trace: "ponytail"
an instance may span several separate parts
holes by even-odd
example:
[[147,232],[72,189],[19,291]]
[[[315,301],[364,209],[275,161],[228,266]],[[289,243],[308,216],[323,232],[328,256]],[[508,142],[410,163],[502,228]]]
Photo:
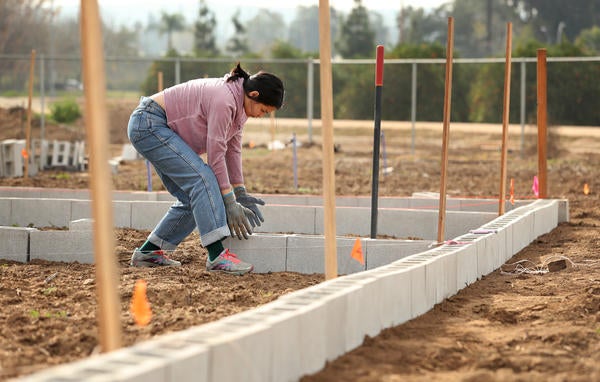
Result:
[[245,84],[250,77],[250,76],[246,71],[241,68],[241,64],[238,62],[236,66],[230,71],[230,76],[227,78],[227,82],[230,82],[235,81],[240,78],[242,78]]

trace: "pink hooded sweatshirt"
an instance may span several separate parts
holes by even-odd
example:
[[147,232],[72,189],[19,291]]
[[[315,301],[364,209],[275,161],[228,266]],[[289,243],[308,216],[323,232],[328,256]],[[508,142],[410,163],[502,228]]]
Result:
[[227,82],[228,74],[221,78],[196,79],[165,89],[164,94],[165,106],[168,126],[174,131],[199,155],[207,153],[208,164],[213,171],[221,189],[228,189],[233,184],[243,184],[241,149],[242,145],[242,128],[248,118],[244,109],[244,100],[243,79]]

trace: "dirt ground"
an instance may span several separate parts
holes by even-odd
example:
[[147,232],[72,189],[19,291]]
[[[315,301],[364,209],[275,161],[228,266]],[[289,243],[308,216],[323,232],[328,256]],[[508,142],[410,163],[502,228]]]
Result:
[[[422,316],[366,339],[360,347],[330,363],[319,373],[303,377],[303,381],[574,381],[600,380],[600,191],[600,137],[559,135],[551,130],[548,149],[549,197],[569,199],[570,221],[534,241],[498,270],[470,285]],[[197,236],[191,235],[172,255],[184,265],[177,269],[135,269],[126,265],[132,249],[142,243],[148,232],[116,229],[116,251],[120,272],[121,325],[124,345],[213,320],[272,301],[282,294],[323,281],[324,276],[288,273],[252,274],[238,278],[204,271],[205,251],[199,246]],[[89,356],[98,351],[94,267],[90,265],[42,262],[23,264],[0,260],[0,381]],[[262,128],[249,128],[244,139],[251,147],[244,150],[245,181],[251,193],[322,194],[322,163],[318,128],[315,132],[315,144],[309,145],[305,131],[298,131],[298,140],[304,144],[297,149],[298,187],[294,187],[292,147],[269,152],[264,146],[271,135]],[[418,191],[440,192],[441,131],[417,131],[413,153],[410,130],[403,129],[385,130],[385,167],[392,168],[387,175],[380,174],[380,196],[406,196]],[[500,176],[500,125],[496,131],[451,132],[447,181],[449,196],[498,197]],[[336,129],[335,179],[336,195],[371,195],[372,132],[369,128]],[[537,172],[536,137],[526,134],[522,152],[520,135],[510,136],[507,175],[514,180],[515,199],[532,198],[532,178]],[[88,174],[53,169],[26,179],[0,179],[0,185],[75,188],[88,187]],[[128,310],[134,282],[145,278],[154,318],[147,327],[136,327]],[[112,182],[117,190],[145,190],[147,186],[144,161],[123,162]],[[569,268],[555,272],[542,272],[548,260],[566,258]],[[287,143],[295,130],[279,122],[275,138]],[[0,120],[0,139],[19,131],[6,127],[10,118],[3,116]],[[81,136],[82,128],[58,126],[48,128],[56,134],[74,131]],[[123,143],[123,131],[112,127],[113,144]],[[126,111],[112,116],[124,126]],[[155,176],[152,189],[161,190],[160,182]],[[113,145],[113,152],[118,153],[120,145]],[[583,193],[585,183],[590,193]]]

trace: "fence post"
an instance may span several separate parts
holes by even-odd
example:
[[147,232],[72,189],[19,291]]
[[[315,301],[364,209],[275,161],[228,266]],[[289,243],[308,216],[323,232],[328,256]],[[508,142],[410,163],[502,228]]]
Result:
[[[40,147],[43,147],[43,143],[45,139],[45,59],[44,54],[40,54],[40,106],[41,110],[40,119]],[[42,149],[40,156],[39,170],[42,171],[44,170],[45,160]]]
[[417,87],[417,64],[418,63],[414,62],[410,65],[412,66],[411,83],[411,127],[412,125],[411,134],[411,153],[414,157],[415,153],[416,126]]
[[309,144],[312,143],[312,127],[314,107],[314,59],[310,57],[307,61],[307,111],[308,133],[308,140]]
[[526,62],[522,60],[521,64],[520,101],[520,121],[521,127],[520,148],[520,152],[522,159],[524,156],[524,131],[526,115]]
[[181,81],[181,62],[179,57],[177,57],[175,63],[175,85],[179,84]]

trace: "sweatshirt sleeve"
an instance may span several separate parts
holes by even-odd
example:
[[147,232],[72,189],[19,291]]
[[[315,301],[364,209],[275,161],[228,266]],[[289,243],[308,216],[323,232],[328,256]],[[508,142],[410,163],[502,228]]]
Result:
[[244,182],[242,167],[242,155],[241,151],[242,143],[242,129],[239,125],[237,132],[229,141],[227,146],[226,159],[227,168],[229,176],[229,181],[233,184],[243,184]]
[[217,179],[220,189],[226,189],[231,186],[228,173],[228,167],[226,164],[226,157],[228,149],[227,139],[229,130],[231,129],[236,107],[231,97],[221,96],[211,98],[207,112],[207,160]]

